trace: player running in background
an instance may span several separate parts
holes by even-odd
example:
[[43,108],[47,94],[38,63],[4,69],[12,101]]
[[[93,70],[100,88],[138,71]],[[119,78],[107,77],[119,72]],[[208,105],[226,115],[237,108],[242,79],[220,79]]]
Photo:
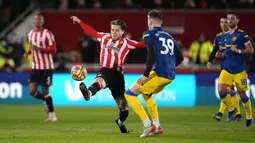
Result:
[[[148,17],[147,21],[149,30],[144,32],[143,37],[144,41],[147,46],[148,50],[147,56],[146,69],[142,76],[138,80],[130,89],[125,92],[125,97],[130,105],[138,116],[139,116],[142,121],[143,125],[143,134],[139,137],[144,137],[148,136],[152,134],[162,134],[163,131],[160,125],[158,111],[157,106],[152,94],[156,94],[162,91],[165,86],[169,84],[174,80],[176,72],[176,66],[182,62],[183,58],[178,46],[175,41],[170,34],[163,30],[161,27],[163,20],[162,13],[157,10],[153,10],[148,13]],[[147,115],[141,103],[137,97],[141,92],[144,99],[149,112],[152,118],[152,123]],[[154,69],[151,71],[152,67]]]
[[[216,35],[214,42],[214,48],[209,57],[209,62],[208,60],[207,67],[210,69],[212,66],[212,64],[211,64],[216,55],[220,57],[221,63],[221,70],[224,60],[224,52],[226,48],[225,43],[225,34],[229,32],[229,28],[227,20],[227,17],[222,17],[220,20],[220,26],[222,30],[222,32]],[[241,114],[238,96],[234,88],[234,85],[231,85],[230,90],[231,101],[237,109],[237,111],[235,115],[234,120],[240,121],[242,117]],[[226,106],[221,100],[220,107],[218,112],[219,113],[213,114],[213,118],[219,121],[221,120],[224,112],[226,108]]]
[[229,26],[229,31],[230,32],[226,33],[225,39],[226,39],[225,43],[226,47],[225,52],[225,58],[223,64],[223,69],[220,74],[218,85],[219,89],[219,94],[221,99],[227,106],[229,110],[229,114],[228,121],[231,121],[236,112],[236,108],[231,101],[231,98],[228,91],[227,87],[231,86],[234,80],[234,82],[243,103],[244,108],[246,111],[246,127],[251,127],[252,123],[252,109],[251,102],[249,98],[246,94],[247,89],[248,91],[248,86],[249,86],[247,82],[248,78],[248,76],[246,72],[246,64],[247,54],[252,54],[253,52],[253,48],[247,34],[242,30],[238,29],[237,25],[239,21],[239,19],[236,13],[234,12],[229,12],[227,15],[227,19]]
[[126,133],[128,132],[123,122],[127,119],[129,113],[127,101],[124,97],[125,87],[125,83],[123,73],[125,59],[130,50],[140,47],[145,48],[145,43],[141,42],[134,41],[123,37],[123,35],[126,29],[126,25],[123,21],[118,19],[114,20],[110,23],[111,27],[111,33],[100,33],[96,31],[91,27],[83,22],[78,18],[74,16],[71,17],[74,23],[76,22],[80,24],[86,34],[88,34],[94,37],[99,41],[101,45],[100,60],[100,70],[95,79],[92,85],[88,89],[83,82],[80,85],[80,89],[84,97],[87,102],[93,96],[100,90],[108,87],[111,91],[112,95],[116,102],[119,109],[119,117],[115,121],[120,129],[121,133]]
[[[48,109],[47,108],[48,118],[44,121],[49,122],[53,122],[57,121],[57,118],[54,112],[53,100],[49,92],[49,88],[52,84],[52,81],[54,65],[52,55],[56,53],[56,43],[53,36],[52,32],[47,29],[43,28],[44,21],[43,16],[39,14],[34,17],[34,26],[35,28],[29,32],[28,37],[30,44],[30,49],[27,54],[26,52],[24,55],[26,57],[31,54],[32,54],[33,59],[32,68],[32,73],[30,74],[29,83],[29,91],[32,96],[38,99],[45,101]],[[37,88],[40,83],[42,86],[42,93],[40,93],[37,89]]]

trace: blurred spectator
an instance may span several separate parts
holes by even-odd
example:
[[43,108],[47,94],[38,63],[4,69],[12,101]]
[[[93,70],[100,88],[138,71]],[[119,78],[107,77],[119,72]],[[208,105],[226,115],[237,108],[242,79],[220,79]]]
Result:
[[99,0],[93,0],[94,4],[93,2],[93,8],[96,9],[101,9],[102,7],[101,1]]
[[84,0],[76,0],[77,4],[76,9],[82,9],[86,8],[86,1]]
[[13,54],[13,52],[14,50],[11,44],[8,43],[8,40],[11,42],[11,39],[9,39],[5,40],[1,41],[0,46],[0,71],[5,72],[14,72],[15,70],[15,63],[13,57],[14,52]]
[[123,0],[124,3],[123,4],[122,8],[129,9],[131,9],[136,8],[136,7],[133,2],[133,0]]
[[24,53],[24,49],[22,45],[20,45],[22,44],[18,42],[14,33],[10,33],[7,37],[7,41],[10,48],[11,47],[13,48],[13,52],[12,57],[14,61],[15,65],[16,68],[20,66],[21,64],[22,58]]
[[[30,56],[29,54],[27,58],[23,58],[22,63],[23,64],[24,64],[29,68],[33,67],[32,66],[32,54],[30,54]],[[30,48],[30,44],[28,40],[28,37],[26,37],[26,38],[23,42],[23,46],[24,52],[28,52]]]
[[[145,47],[143,48],[136,48],[135,50],[131,50],[129,54],[128,54],[126,59],[126,63],[145,63],[147,58],[147,48]],[[130,39],[132,39],[132,37],[131,33],[127,33],[129,32],[125,33],[124,37]],[[143,40],[142,37],[141,35],[141,40]]]
[[64,11],[62,10],[68,10],[69,6],[69,4],[68,0],[60,0],[59,3],[58,10]]
[[184,8],[196,8],[196,4],[194,0],[186,0],[186,2],[184,4]]
[[79,40],[79,45],[80,51],[82,58],[82,62],[85,63],[91,63],[95,62],[95,55],[97,43],[98,43],[96,39],[95,39],[90,36],[86,36],[86,35]]
[[163,0],[154,0],[155,9],[156,7],[158,9],[163,8],[162,1]]
[[64,53],[63,52],[62,46],[58,45],[57,50],[57,52],[55,56],[54,54],[54,59],[55,67],[54,71],[57,72],[67,72],[68,70],[67,66],[66,68],[66,64],[68,61],[68,55],[67,55]]
[[81,56],[79,52],[75,51],[72,51],[68,53],[68,59],[69,57],[68,61],[71,63],[76,64],[82,64]]
[[206,39],[203,33],[201,33],[198,39],[198,40],[195,41],[190,45],[189,54],[193,63],[198,64],[206,64],[208,60],[208,58],[210,54],[213,49],[213,47],[210,41]]
[[206,0],[200,0],[200,7],[203,8],[208,8],[208,5]]
[[230,6],[230,4],[226,1],[228,0],[220,0],[220,2],[216,1],[213,1],[212,6],[212,8],[223,9],[231,7]]

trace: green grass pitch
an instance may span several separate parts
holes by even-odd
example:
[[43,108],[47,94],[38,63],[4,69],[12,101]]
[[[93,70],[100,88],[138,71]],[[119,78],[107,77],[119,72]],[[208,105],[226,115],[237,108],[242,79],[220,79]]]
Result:
[[164,129],[165,133],[162,135],[154,137],[140,138],[139,137],[142,132],[142,126],[141,122],[131,109],[130,115],[125,125],[133,132],[124,135],[120,133],[118,128],[114,121],[118,114],[118,110],[114,108],[96,107],[98,108],[88,107],[56,107],[56,113],[59,120],[55,123],[43,123],[46,116],[43,111],[43,106],[0,106],[0,143],[4,143],[8,142],[13,143],[19,142],[20,143],[94,143],[221,143],[231,143],[236,142],[240,143],[249,142],[247,143],[255,142],[255,127],[249,128],[250,129],[244,127],[246,121],[226,123],[226,113],[223,121],[219,122],[212,119],[211,114],[217,112],[217,107],[178,108],[159,108],[160,118],[161,124]]

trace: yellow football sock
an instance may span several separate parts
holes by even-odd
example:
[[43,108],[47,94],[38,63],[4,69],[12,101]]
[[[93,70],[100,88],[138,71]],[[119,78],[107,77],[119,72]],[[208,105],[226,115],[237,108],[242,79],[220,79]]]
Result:
[[[252,117],[252,108],[250,99],[248,99],[248,101],[244,103],[243,104],[244,109],[245,107],[246,115],[246,119],[251,119]],[[248,97],[247,96],[247,98],[248,98]]]
[[157,104],[156,103],[153,97],[152,96],[144,95],[143,96],[144,99],[149,112],[153,120],[154,119],[155,119],[159,117],[158,112]]
[[223,114],[226,109],[227,105],[226,107],[225,102],[224,104],[222,100],[220,103],[220,105],[219,112]]
[[231,94],[231,99],[233,106],[235,106],[237,110],[236,114],[241,114],[240,108],[238,95],[236,93],[233,97]]
[[[229,110],[229,111],[233,111],[235,108],[235,107],[232,103],[231,99],[230,94],[226,93],[224,94],[228,94],[223,98],[220,100],[224,103],[225,103]],[[220,97],[223,97],[224,95],[222,96]]]
[[130,95],[126,94],[124,95],[127,101],[134,111],[140,118],[142,121],[143,121],[148,118],[148,117],[141,103],[137,97],[135,96]]

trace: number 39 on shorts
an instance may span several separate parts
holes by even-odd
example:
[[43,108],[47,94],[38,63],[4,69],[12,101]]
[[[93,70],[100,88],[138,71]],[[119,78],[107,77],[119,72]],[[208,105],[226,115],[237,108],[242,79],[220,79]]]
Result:
[[162,47],[166,48],[164,49],[166,50],[162,50],[159,52],[163,55],[167,55],[166,54],[170,53],[170,55],[173,55],[174,53],[174,44],[173,40],[168,38],[169,39],[163,38],[165,37],[160,37],[159,39],[162,43]]

